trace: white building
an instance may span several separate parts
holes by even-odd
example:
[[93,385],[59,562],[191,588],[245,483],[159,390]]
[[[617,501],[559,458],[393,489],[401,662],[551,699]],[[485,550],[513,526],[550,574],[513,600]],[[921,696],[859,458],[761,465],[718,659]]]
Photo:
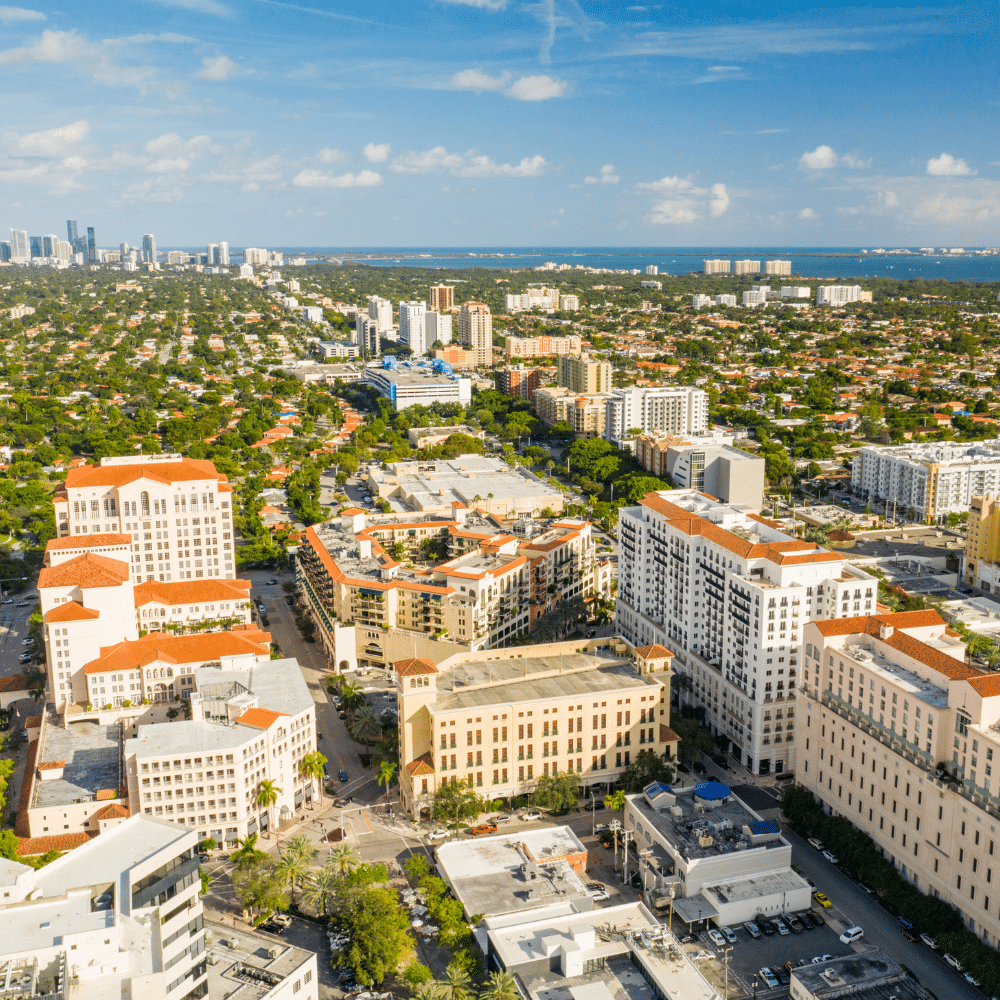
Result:
[[767,292],[759,287],[742,291],[742,305],[745,307],[754,307],[766,304],[767,300]]
[[748,260],[740,260],[734,262],[734,273],[737,275],[744,275],[759,274],[761,271],[760,261]]
[[488,306],[479,302],[465,302],[461,307],[459,314],[459,343],[466,348],[470,348],[476,352],[476,362],[478,366],[491,366],[493,359],[492,315]]
[[646,280],[641,282],[640,281],[640,286],[645,289],[649,289],[662,290],[662,281]]
[[63,490],[53,498],[59,538],[79,535],[132,533],[130,562],[135,578],[162,582],[213,577],[235,577],[234,544],[231,505],[232,488],[225,475],[217,472],[211,461],[190,459],[175,453],[151,456],[104,457],[100,464],[69,470]]
[[471,378],[437,374],[428,367],[407,367],[387,369],[371,368],[366,370],[364,381],[392,402],[394,409],[398,411],[415,404],[428,406],[435,401],[456,402],[466,405],[471,401]]
[[393,311],[391,301],[375,296],[371,296],[368,300],[368,316],[377,321],[379,333],[383,333],[393,328]]
[[628,430],[637,429],[647,433],[657,429],[664,434],[679,436],[698,434],[706,430],[708,425],[708,395],[703,390],[685,386],[662,386],[646,388],[633,387],[613,389],[606,401],[605,439],[621,447],[632,447],[632,440],[627,435]]
[[816,304],[833,306],[846,304],[861,300],[862,296],[862,289],[859,285],[847,286],[818,286],[816,290]]
[[770,260],[764,262],[764,274],[771,276],[787,276],[791,274],[792,262],[789,260]]
[[559,300],[559,307],[560,311],[575,311],[579,310],[579,297],[576,295],[560,295]]
[[632,645],[659,644],[676,653],[673,671],[689,675],[692,690],[682,696],[706,708],[705,722],[714,732],[731,738],[738,759],[758,774],[792,770],[794,766],[794,710],[803,624],[815,618],[833,618],[872,612],[875,606],[876,580],[850,565],[845,556],[790,537],[771,522],[693,491],[648,494],[638,506],[620,509],[620,557],[616,623],[618,632]]
[[949,443],[913,444],[886,447],[865,446],[852,459],[852,490],[870,501],[888,502],[902,512],[912,510],[918,519],[941,523],[950,513],[966,513],[973,495],[997,495],[1000,491],[1000,438],[972,443]]
[[659,274],[659,270],[657,265],[647,265],[645,268],[645,274],[654,276]]
[[242,279],[252,279],[254,276],[253,266],[248,263],[240,264],[239,273],[239,277]]
[[303,322],[318,324],[323,322],[324,318],[324,311],[322,307],[318,306],[303,306],[301,310],[301,314]]
[[736,296],[731,294],[720,294],[716,296],[715,302],[716,306],[731,307],[735,307],[737,304]]
[[453,318],[451,312],[439,312],[431,310],[427,312],[425,321],[426,331],[426,341],[428,346],[432,345],[437,341],[441,341],[442,345],[452,342],[453,324]]
[[730,260],[716,259],[707,259],[703,261],[704,270],[704,274],[729,274],[731,266]]
[[812,294],[811,290],[809,286],[781,286],[780,291],[780,296],[782,299],[797,298],[810,298]]
[[416,356],[426,355],[428,346],[426,319],[426,303],[422,301],[399,301],[399,339],[401,343],[408,345]]
[[243,253],[244,262],[252,266],[264,266],[268,264],[270,259],[270,254],[266,249],[256,248],[246,248]]
[[363,350],[365,358],[369,360],[378,356],[380,352],[380,331],[378,319],[359,313],[356,319],[354,339],[357,345]]
[[711,306],[713,301],[709,295],[699,293],[692,296],[692,308],[697,309],[705,308]]

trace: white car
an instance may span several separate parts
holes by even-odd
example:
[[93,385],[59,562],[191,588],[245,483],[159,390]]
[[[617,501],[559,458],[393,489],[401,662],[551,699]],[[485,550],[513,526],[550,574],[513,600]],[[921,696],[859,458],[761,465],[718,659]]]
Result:
[[840,942],[846,944],[850,944],[864,937],[864,930],[859,926],[855,926],[847,929],[840,935]]
[[790,932],[788,927],[781,918],[773,918],[772,921],[780,936],[787,936]]
[[606,888],[600,883],[594,882],[587,884],[587,889],[589,894],[593,900],[598,901],[608,900],[610,896]]
[[947,964],[951,966],[959,972],[964,972],[964,968],[959,961],[959,960],[949,953],[945,953],[943,957]]
[[428,833],[426,838],[433,840],[445,839],[448,835],[448,831],[442,827]]
[[739,940],[732,928],[725,926],[720,928],[728,943],[733,944],[737,944]]
[[531,821],[536,821],[542,818],[541,814],[537,812],[525,812],[520,815],[519,819],[526,822]]
[[937,950],[937,945],[935,939],[926,933],[920,933],[920,939],[925,945],[933,950]]
[[975,978],[973,977],[971,973],[964,973],[964,978],[967,982],[976,987],[980,987],[980,982]]
[[826,860],[832,864],[839,864],[839,859],[832,852],[828,850],[823,850],[822,855]]
[[713,928],[708,931],[708,935],[713,944],[720,948],[724,947],[726,943],[724,936],[717,930]]

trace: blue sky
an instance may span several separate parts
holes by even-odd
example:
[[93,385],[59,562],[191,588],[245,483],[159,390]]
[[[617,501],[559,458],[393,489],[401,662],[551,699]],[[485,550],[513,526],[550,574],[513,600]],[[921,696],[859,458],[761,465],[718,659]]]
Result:
[[674,5],[551,0],[146,0],[83,0],[69,6],[0,7],[0,226],[63,234],[68,216],[97,228],[100,246],[155,233],[160,246],[226,241],[233,245],[451,246],[500,245],[997,245],[1000,241],[1000,143],[997,6],[984,0],[936,8],[873,3],[852,7],[732,0]]

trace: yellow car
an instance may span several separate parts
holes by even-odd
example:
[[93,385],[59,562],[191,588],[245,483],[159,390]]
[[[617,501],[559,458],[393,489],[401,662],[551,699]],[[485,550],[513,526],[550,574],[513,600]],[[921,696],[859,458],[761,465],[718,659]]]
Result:
[[813,893],[813,898],[824,908],[832,908],[832,903],[824,893],[818,891]]

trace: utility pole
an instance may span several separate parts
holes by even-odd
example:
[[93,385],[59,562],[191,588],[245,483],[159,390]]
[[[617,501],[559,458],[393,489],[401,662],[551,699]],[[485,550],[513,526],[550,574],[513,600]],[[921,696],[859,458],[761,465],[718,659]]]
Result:
[[630,831],[626,828],[622,830],[623,836],[623,885],[628,884],[628,844],[631,837]]
[[725,987],[724,1000],[728,1000],[728,979],[729,957],[732,950],[731,946],[723,950],[725,977]]

